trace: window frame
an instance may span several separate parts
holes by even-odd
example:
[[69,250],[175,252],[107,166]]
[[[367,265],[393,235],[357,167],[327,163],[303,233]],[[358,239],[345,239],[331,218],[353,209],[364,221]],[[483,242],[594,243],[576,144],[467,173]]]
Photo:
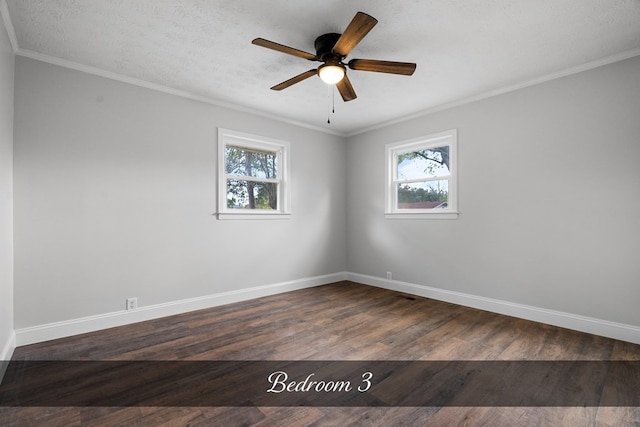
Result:
[[[386,158],[385,219],[458,219],[458,203],[457,128],[445,131],[431,134],[413,139],[385,144]],[[448,180],[448,186],[447,207],[435,209],[399,209],[397,201],[397,184],[405,182],[420,182],[430,180],[437,180],[442,178],[434,178],[399,180],[397,176],[397,157],[401,154],[419,150],[445,146],[449,145],[449,169],[450,175],[444,179]]]
[[[218,182],[217,215],[218,219],[290,219],[290,184],[289,180],[290,172],[289,156],[290,148],[289,142],[222,128],[218,128]],[[243,180],[249,178],[256,182],[267,182],[277,184],[277,210],[252,209],[235,209],[227,207],[227,180],[232,178]],[[226,156],[225,149],[228,145],[243,148],[276,153],[277,168],[277,175],[275,179],[271,178],[245,177],[226,173]]]

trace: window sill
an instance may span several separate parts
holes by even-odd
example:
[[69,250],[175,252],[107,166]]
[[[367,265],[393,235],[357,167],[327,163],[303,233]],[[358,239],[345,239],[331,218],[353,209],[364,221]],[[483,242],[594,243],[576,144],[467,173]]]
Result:
[[291,218],[291,213],[279,213],[267,212],[269,213],[257,212],[250,213],[244,212],[226,212],[215,214],[219,220],[282,220],[286,220]]
[[406,219],[435,220],[446,219],[444,220],[457,219],[460,212],[439,212],[437,213],[426,212],[422,213],[385,213],[385,219]]

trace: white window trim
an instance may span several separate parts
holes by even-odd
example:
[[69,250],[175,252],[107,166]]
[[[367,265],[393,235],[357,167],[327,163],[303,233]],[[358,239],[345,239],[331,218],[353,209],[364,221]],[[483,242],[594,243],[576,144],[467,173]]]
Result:
[[[266,219],[289,219],[291,215],[290,206],[290,191],[289,172],[290,168],[289,157],[290,146],[289,142],[269,138],[236,131],[222,128],[218,128],[218,182],[217,215],[218,219],[241,219],[245,220]],[[260,181],[271,182],[278,182],[278,203],[279,209],[275,211],[269,210],[243,210],[231,209],[227,207],[227,192],[226,183],[227,177],[225,165],[225,148],[227,144],[247,148],[278,152],[278,167],[279,179],[265,179]],[[250,177],[255,181],[255,177]]]
[[[436,133],[413,139],[386,144],[386,178],[385,201],[385,218],[390,219],[457,219],[459,214],[458,210],[457,161],[457,128],[447,131]],[[450,146],[450,161],[449,168],[451,173],[448,178],[449,184],[448,207],[444,209],[400,209],[396,207],[397,193],[395,189],[397,172],[397,164],[396,157],[398,153],[413,151],[417,149],[441,146],[446,144]],[[417,181],[424,181],[423,178]]]

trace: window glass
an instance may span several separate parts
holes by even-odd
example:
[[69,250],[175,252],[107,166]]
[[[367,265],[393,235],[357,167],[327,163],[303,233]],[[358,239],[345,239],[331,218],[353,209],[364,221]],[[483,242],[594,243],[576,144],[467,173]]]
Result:
[[278,210],[277,199],[277,183],[247,181],[241,180],[227,179],[227,207],[233,209],[249,209]]
[[386,213],[387,218],[415,218],[423,214],[422,218],[455,218],[457,214],[457,178],[456,174],[457,134],[456,130],[452,130],[404,142],[386,144],[387,168]]
[[247,219],[279,217],[290,214],[289,209],[288,155],[289,143],[224,129],[219,129],[219,152],[218,218],[223,219]]
[[225,146],[225,166],[227,174],[232,175],[266,178],[277,178],[277,152],[261,151],[234,146]]
[[398,179],[408,179],[424,177],[431,177],[446,176],[450,175],[449,164],[449,145],[434,148],[412,151],[399,154],[397,157]]

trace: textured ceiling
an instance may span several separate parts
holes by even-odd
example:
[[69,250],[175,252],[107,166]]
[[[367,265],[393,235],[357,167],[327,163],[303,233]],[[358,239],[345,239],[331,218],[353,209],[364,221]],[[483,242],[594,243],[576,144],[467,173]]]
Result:
[[[84,69],[97,69],[161,86],[220,103],[231,104],[341,134],[349,134],[460,101],[536,81],[591,65],[640,54],[640,0],[401,0],[323,0],[266,0],[0,0],[15,31],[16,53]],[[250,44],[253,38],[261,37],[313,53],[313,42],[319,34],[342,31],[358,10],[374,16],[380,22],[347,57],[417,62],[417,70],[412,77],[349,70],[349,76],[359,98],[346,104],[335,93],[335,112],[327,125],[329,88],[315,76],[278,93],[268,88],[319,64]]]

